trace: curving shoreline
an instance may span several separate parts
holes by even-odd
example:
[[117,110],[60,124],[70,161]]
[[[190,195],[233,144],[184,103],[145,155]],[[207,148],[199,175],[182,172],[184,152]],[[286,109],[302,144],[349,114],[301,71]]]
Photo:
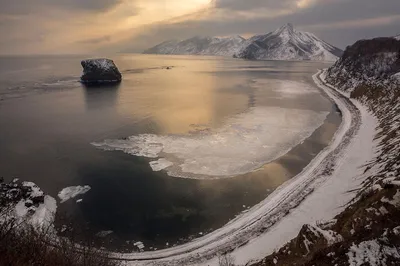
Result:
[[216,230],[205,236],[183,245],[158,251],[126,254],[116,253],[111,254],[113,259],[126,261],[130,264],[175,265],[180,264],[184,265],[204,262],[216,256],[246,245],[250,241],[258,237],[270,229],[291,211],[299,205],[315,188],[334,175],[335,169],[343,163],[344,154],[359,130],[362,122],[360,109],[346,97],[334,89],[324,85],[320,77],[323,71],[319,71],[313,78],[315,82],[339,108],[342,113],[342,122],[329,145],[316,156],[302,172],[284,184],[264,200],[252,208],[246,213],[236,218],[221,228]]

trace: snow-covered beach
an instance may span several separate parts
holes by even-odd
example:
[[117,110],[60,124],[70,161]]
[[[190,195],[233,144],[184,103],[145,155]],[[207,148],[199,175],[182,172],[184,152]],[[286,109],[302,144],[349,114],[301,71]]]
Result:
[[350,190],[358,187],[362,182],[363,164],[373,158],[375,151],[373,138],[375,134],[376,120],[362,105],[330,87],[326,86],[320,78],[321,71],[313,77],[316,83],[337,105],[341,111],[343,120],[330,145],[320,152],[301,173],[284,184],[262,202],[216,231],[183,245],[159,251],[127,254],[113,254],[114,258],[125,260],[130,265],[190,265],[218,265],[217,255],[231,252],[237,264],[242,265],[251,260],[260,259],[268,255],[295,236],[303,224],[332,219],[354,195]]

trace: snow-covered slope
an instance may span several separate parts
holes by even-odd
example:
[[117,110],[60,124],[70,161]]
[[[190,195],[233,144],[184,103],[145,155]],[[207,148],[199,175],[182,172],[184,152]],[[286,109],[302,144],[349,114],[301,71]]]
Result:
[[246,40],[240,36],[233,36],[225,38],[211,37],[203,37],[198,36],[182,41],[173,40],[164,42],[143,52],[146,54],[171,54],[194,55],[209,55],[228,56],[232,56],[242,47]]
[[[372,158],[364,162],[360,173],[346,171],[347,178],[360,181],[357,197],[350,202],[345,210],[328,223],[316,222],[318,224],[304,225],[298,235],[279,250],[251,266],[278,265],[290,265],[295,261],[302,265],[348,265],[352,266],[369,265],[379,266],[384,265],[400,265],[400,187],[400,81],[398,77],[400,73],[400,41],[392,37],[367,40],[361,40],[348,47],[341,58],[320,77],[339,91],[350,97],[360,111],[367,109],[374,117],[367,118],[366,111],[362,112],[365,117],[358,135],[359,141],[353,143],[354,147],[359,146],[362,150],[357,150],[354,159],[346,155],[346,161],[353,163],[365,155],[364,148],[369,146],[369,142],[376,142],[372,146]],[[376,119],[376,124],[372,123],[375,133],[369,140],[364,135],[367,131],[365,125],[369,124]],[[314,210],[319,206],[305,202],[301,215],[305,215],[308,208]],[[337,180],[342,169],[347,169],[342,166],[335,169],[335,174],[329,179]],[[348,186],[346,194],[351,190]],[[324,198],[330,198],[325,193]]]
[[398,35],[394,37],[395,39],[400,40],[400,35]]
[[346,50],[343,55],[328,71],[327,79],[328,83],[335,85],[345,91],[351,91],[359,85],[361,84],[376,83],[376,81],[382,82],[393,83],[394,81],[390,81],[389,77],[396,75],[397,76],[400,71],[400,41],[393,38],[376,38],[371,40],[361,40],[350,46]]
[[339,48],[335,47],[320,39],[311,33],[299,31],[294,28],[292,24],[288,24],[272,32],[265,35],[257,35],[249,39],[239,52],[234,57],[255,60],[304,60],[327,61],[335,61],[344,53]]

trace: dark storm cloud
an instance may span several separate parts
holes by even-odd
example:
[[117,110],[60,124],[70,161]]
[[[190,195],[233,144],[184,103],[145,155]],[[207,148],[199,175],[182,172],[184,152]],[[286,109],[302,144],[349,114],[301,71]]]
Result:
[[45,10],[49,8],[54,8],[74,11],[78,10],[87,11],[101,11],[106,10],[120,3],[121,0],[33,0],[29,1],[25,0],[0,0],[0,14],[9,15],[26,15],[34,13],[38,11]]

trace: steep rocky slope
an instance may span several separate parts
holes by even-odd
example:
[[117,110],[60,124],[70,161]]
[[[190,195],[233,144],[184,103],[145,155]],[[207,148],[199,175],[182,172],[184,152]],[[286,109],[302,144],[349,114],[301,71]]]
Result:
[[299,31],[294,28],[292,24],[288,24],[272,32],[265,35],[257,35],[248,40],[241,50],[234,57],[255,60],[304,60],[327,61],[336,61],[342,54],[342,50],[331,45],[315,36],[314,34],[306,32]]
[[347,48],[342,57],[328,70],[327,77],[327,82],[336,86],[345,92],[353,89],[360,84],[372,83],[377,84],[388,82],[394,74],[400,72],[400,41],[393,38],[377,38],[372,40],[364,40],[358,41],[353,45]]
[[173,40],[164,42],[143,52],[146,54],[165,54],[188,55],[209,55],[228,56],[232,56],[241,48],[245,41],[245,39],[240,36],[234,36],[225,38],[211,37],[203,37],[197,36],[186,40],[180,41]]
[[378,265],[400,265],[400,82],[399,78],[400,64],[400,42],[392,38],[378,38],[378,39],[358,41],[354,45],[347,48],[342,58],[337,61],[326,73],[325,80],[352,98],[357,100],[365,106],[375,115],[379,122],[376,134],[379,150],[373,160],[364,165],[364,182],[356,197],[343,212],[330,222],[310,225],[304,225],[298,236],[274,253],[254,265],[355,265],[359,266]]

